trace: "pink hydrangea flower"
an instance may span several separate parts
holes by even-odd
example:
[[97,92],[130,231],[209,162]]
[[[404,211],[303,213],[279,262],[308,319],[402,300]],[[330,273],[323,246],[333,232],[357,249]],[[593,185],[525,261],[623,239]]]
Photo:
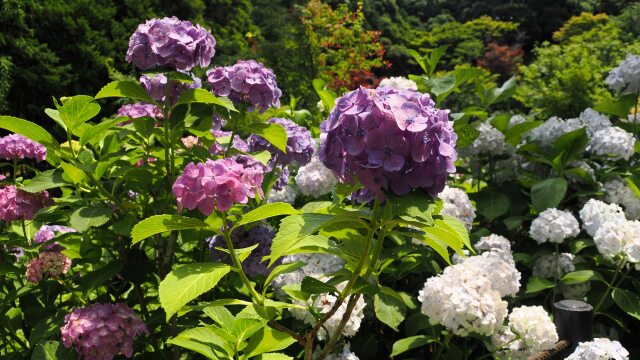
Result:
[[42,145],[19,134],[12,134],[7,136],[0,138],[0,158],[8,160],[31,158],[37,161],[42,161],[46,159],[47,149]]
[[203,214],[210,215],[215,208],[219,211],[227,211],[236,203],[244,203],[257,195],[263,196],[261,188],[264,173],[262,168],[246,161],[246,156],[214,160],[208,160],[204,163],[191,163],[186,166],[182,175],[178,177],[173,185],[173,193],[176,197],[179,211],[185,208],[191,210],[198,208]]
[[14,221],[20,219],[31,220],[39,210],[53,203],[47,191],[43,191],[39,193],[29,193],[19,189],[12,185],[11,185],[0,188],[0,220],[7,222]]
[[61,329],[63,345],[68,348],[73,347],[80,356],[85,359],[110,360],[119,354],[129,358],[133,355],[133,344],[136,337],[140,335],[149,333],[143,321],[124,303],[110,304],[95,303],[85,308],[77,308],[65,317],[65,324]]
[[52,278],[55,279],[68,272],[71,265],[71,260],[66,256],[58,252],[43,252],[39,254],[38,258],[31,259],[27,266],[26,274],[25,275],[28,281],[35,283],[42,281],[43,277],[47,275]]
[[199,141],[198,137],[194,136],[188,136],[181,138],[181,141],[186,148],[191,148],[195,146],[199,145]]

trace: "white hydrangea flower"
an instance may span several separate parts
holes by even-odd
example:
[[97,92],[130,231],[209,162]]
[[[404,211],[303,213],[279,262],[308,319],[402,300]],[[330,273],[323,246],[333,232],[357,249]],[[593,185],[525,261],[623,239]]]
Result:
[[318,279],[324,277],[326,274],[334,272],[340,269],[344,266],[344,260],[332,254],[314,253],[305,253],[303,254],[296,254],[284,256],[282,259],[283,264],[300,261],[306,264],[305,266],[293,272],[281,274],[275,277],[272,283],[274,288],[279,289],[283,286],[289,284],[300,284],[305,276],[316,277]]
[[587,108],[580,114],[579,119],[580,122],[585,125],[587,134],[591,138],[598,131],[602,129],[607,128],[612,126],[611,122],[607,116],[599,113],[591,108]]
[[596,338],[592,341],[586,342],[580,342],[575,351],[565,360],[629,360],[629,353],[618,341],[614,341],[604,338]]
[[515,296],[519,290],[520,286],[521,274],[516,268],[515,263],[512,258],[505,260],[503,256],[504,252],[498,252],[491,251],[482,253],[480,256],[472,256],[467,258],[462,262],[462,266],[467,267],[475,267],[478,272],[485,272],[491,280],[492,289],[498,291],[502,297],[509,296]]
[[297,196],[297,192],[296,192],[295,188],[290,185],[288,185],[279,190],[271,189],[267,195],[266,198],[267,203],[279,202],[283,202],[287,203],[292,204],[294,203]]
[[438,196],[444,203],[443,208],[440,214],[453,216],[462,222],[469,231],[472,227],[472,223],[476,216],[474,207],[465,191],[447,186],[444,189]]
[[488,336],[494,333],[495,329],[502,324],[507,314],[507,303],[501,299],[500,293],[492,288],[490,277],[483,271],[474,266],[467,266],[464,263],[447,267],[441,275],[427,279],[423,289],[419,293],[418,299],[422,302],[421,312],[429,318],[431,325],[440,324],[459,336],[467,336],[470,332]]
[[481,154],[496,155],[500,155],[508,152],[507,146],[506,146],[504,134],[487,122],[482,122],[475,128],[479,133],[478,137],[473,142],[470,147],[470,150],[473,155]]
[[529,232],[530,236],[540,244],[548,241],[552,243],[560,243],[567,238],[574,237],[580,233],[579,224],[576,218],[568,211],[563,211],[553,208],[549,208],[539,214],[537,218],[533,220]]
[[349,343],[345,343],[342,349],[342,351],[337,353],[331,354],[326,357],[326,360],[359,360],[359,359],[355,353],[351,352]]
[[541,125],[528,132],[528,137],[532,140],[539,142],[543,145],[550,146],[560,137],[568,132],[576,130],[584,125],[577,119],[572,119],[564,120],[555,116],[550,118]]
[[525,358],[529,355],[542,351],[552,349],[558,340],[558,335],[555,326],[547,312],[540,306],[523,306],[513,309],[509,317],[509,322],[508,327],[502,329],[502,331],[492,337],[492,342],[495,348],[499,348],[508,344],[500,356],[504,358]]
[[595,236],[597,231],[603,224],[608,222],[619,223],[626,221],[625,215],[621,207],[616,204],[607,204],[599,200],[594,199],[590,199],[583,207],[580,211],[579,214],[583,224],[582,225],[583,229],[591,236]]
[[596,131],[590,141],[587,150],[598,155],[607,156],[611,156],[614,160],[623,159],[628,160],[633,155],[634,151],[635,137],[630,133],[618,127],[612,126]]
[[605,81],[609,86],[613,90],[619,94],[636,94],[640,86],[640,56],[628,54],[625,60],[621,61],[618,67],[611,70]]
[[509,240],[505,237],[500,235],[492,234],[487,236],[481,237],[477,243],[474,246],[478,251],[482,252],[491,251],[503,255],[506,260],[513,260],[512,255],[511,244]]
[[508,127],[511,128],[515,126],[523,123],[526,122],[526,118],[522,115],[518,114],[512,116],[509,121]]
[[[343,336],[350,337],[354,336],[360,328],[364,315],[364,309],[366,305],[364,299],[361,295],[356,302],[356,304],[348,320],[341,333]],[[317,338],[320,340],[327,340],[334,332],[338,327],[339,324],[347,309],[348,301],[344,301],[340,306],[333,316],[330,317],[325,323],[323,327],[317,334]],[[328,294],[322,294],[317,296],[313,304],[317,311],[322,314],[328,313],[334,305],[337,300],[336,296]],[[342,290],[346,284],[346,282],[337,285],[338,290]],[[315,320],[309,323],[314,326]]]
[[605,200],[609,203],[614,203],[622,205],[627,219],[634,220],[640,219],[640,199],[624,180],[618,178],[609,181],[604,184],[601,189],[605,194]]
[[611,222],[606,222],[599,228],[594,237],[594,241],[600,253],[606,258],[610,258],[621,253],[625,254],[630,262],[636,262],[640,261],[640,221],[633,221],[627,220],[621,223]]
[[559,279],[567,273],[575,271],[574,259],[574,255],[570,253],[562,253],[558,255],[551,254],[544,255],[538,258],[535,263],[532,272],[534,276],[550,279]]
[[303,194],[317,198],[323,195],[330,193],[338,181],[331,170],[324,166],[322,162],[315,159],[306,165],[299,168],[295,180],[298,190]]
[[377,87],[390,87],[399,90],[410,90],[417,91],[419,86],[413,81],[404,77],[391,77],[382,80]]
[[[452,255],[451,258],[451,263],[455,265],[455,264],[459,264],[463,262],[468,258],[470,254],[469,250],[465,249],[463,249],[462,252],[464,255],[464,257],[457,253],[457,252]],[[421,245],[425,245],[424,243],[420,241]],[[415,240],[419,241],[420,240],[414,239]]]

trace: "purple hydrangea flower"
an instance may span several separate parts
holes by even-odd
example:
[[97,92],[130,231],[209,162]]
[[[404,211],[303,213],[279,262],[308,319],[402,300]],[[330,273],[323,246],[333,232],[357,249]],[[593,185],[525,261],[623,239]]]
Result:
[[284,128],[287,134],[287,142],[286,153],[282,152],[261,136],[253,134],[248,138],[249,146],[251,151],[259,151],[268,150],[272,155],[272,161],[274,164],[287,165],[295,161],[301,165],[305,165],[310,162],[314,152],[314,142],[311,137],[311,133],[307,129],[296,124],[291,120],[280,118],[272,118],[266,123],[279,124]]
[[[126,117],[133,119],[145,117],[149,117],[161,121],[164,119],[164,115],[161,109],[152,104],[143,103],[142,101],[138,103],[130,104],[126,104],[122,106],[118,109],[117,116]],[[132,123],[132,119],[118,124],[120,126]],[[155,126],[159,126],[160,124],[156,122]]]
[[277,191],[281,190],[288,185],[290,176],[290,172],[288,167],[286,166],[279,166],[275,167],[280,171],[280,174],[278,178],[275,182],[273,186],[273,190]]
[[29,193],[19,189],[12,185],[11,185],[0,188],[0,220],[7,222],[13,221],[21,219],[27,220],[31,220],[39,210],[53,203],[47,191],[43,191],[39,193]]
[[182,21],[175,17],[167,17],[160,19],[152,19],[140,24],[129,40],[129,47],[125,58],[127,62],[133,63],[142,70],[157,66],[167,66],[180,71],[188,71],[196,66],[205,67],[209,65],[215,52],[216,41],[210,32],[198,25],[194,25],[188,21]]
[[[64,226],[56,225],[42,225],[34,237],[35,243],[43,243],[48,241],[61,234],[73,232],[77,232],[75,229]],[[46,251],[54,251],[59,252],[65,249],[56,242],[54,242],[46,247]]]
[[457,137],[448,118],[448,110],[437,109],[429,95],[386,87],[371,90],[362,87],[336,99],[336,105],[325,122],[321,124],[321,143],[319,149],[319,159],[331,170],[341,182],[354,183],[357,178],[368,191],[362,194],[374,194],[383,200],[383,193],[389,190],[398,195],[404,195],[416,188],[423,188],[433,196],[442,191],[448,174],[455,171],[454,161],[458,158],[455,149]]
[[96,303],[84,308],[77,308],[65,317],[65,325],[61,327],[62,341],[65,347],[69,348],[73,347],[82,358],[87,359],[111,360],[118,355],[123,355],[129,359],[133,354],[133,345],[136,337],[145,334],[149,334],[147,328],[141,319],[124,303],[110,304],[104,304]]
[[184,208],[191,210],[198,208],[203,214],[210,215],[215,208],[219,211],[227,211],[236,203],[245,203],[256,195],[263,196],[261,188],[263,173],[260,168],[246,162],[244,158],[239,161],[234,158],[227,158],[218,160],[208,160],[204,163],[188,163],[182,175],[178,177],[173,185],[172,191],[177,200],[179,212]]
[[[272,240],[275,236],[275,232],[270,226],[264,225],[257,225],[247,230],[243,228],[239,228],[233,231],[231,238],[235,248],[239,249],[248,247],[259,244],[242,263],[243,270],[249,277],[264,276],[268,274],[267,262],[262,262],[262,258],[269,255]],[[209,245],[211,252],[211,256],[213,260],[219,261],[231,264],[231,260],[226,252],[214,249],[217,247],[227,248],[226,243],[223,236],[217,235],[209,239]]]
[[263,112],[270,107],[280,107],[280,101],[279,99],[282,94],[281,90],[277,87],[275,75],[271,69],[265,68],[263,64],[252,60],[239,60],[235,65],[231,66],[214,68],[207,71],[207,77],[208,81],[211,85],[212,91],[216,96],[226,96],[235,103],[244,102],[248,103],[250,111],[256,110]]
[[0,138],[0,158],[8,160],[31,158],[37,161],[42,161],[46,159],[47,151],[46,147],[30,139],[18,134],[11,134]]
[[[164,102],[166,95],[167,77],[163,74],[152,74],[150,75],[144,75],[140,77],[140,82],[150,96],[150,97],[159,102]],[[171,85],[169,93],[169,105],[174,105],[183,92],[188,89],[202,88],[202,84],[200,79],[196,77],[193,77],[193,83],[186,83],[181,81],[173,80],[171,81]]]

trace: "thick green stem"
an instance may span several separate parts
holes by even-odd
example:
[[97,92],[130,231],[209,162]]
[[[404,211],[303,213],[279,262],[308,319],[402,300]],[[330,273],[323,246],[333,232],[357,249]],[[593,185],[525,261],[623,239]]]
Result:
[[622,269],[625,263],[625,259],[621,259],[617,266],[613,277],[611,281],[607,283],[607,288],[605,292],[597,304],[594,308],[594,314],[597,314],[604,301],[607,297],[612,289],[618,276]]
[[450,332],[448,332],[445,338],[444,343],[439,346],[438,352],[437,352],[435,357],[434,358],[435,360],[440,359],[443,353],[445,348],[447,348],[452,337],[452,333]]

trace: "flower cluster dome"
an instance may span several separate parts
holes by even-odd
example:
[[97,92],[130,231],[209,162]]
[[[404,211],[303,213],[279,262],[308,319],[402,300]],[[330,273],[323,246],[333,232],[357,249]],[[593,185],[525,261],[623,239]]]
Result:
[[53,251],[40,252],[38,258],[31,259],[27,266],[26,274],[25,275],[28,281],[35,283],[41,282],[45,275],[55,279],[68,272],[71,266],[71,261],[68,257],[61,253]]
[[[150,74],[140,76],[140,83],[152,99],[159,102],[164,102],[167,94],[167,77],[163,74]],[[190,83],[172,79],[169,91],[169,105],[174,105],[183,92],[188,89],[202,88],[202,84],[200,78],[193,76]]]
[[316,159],[314,159],[306,165],[299,168],[295,178],[296,186],[302,194],[316,198],[331,192],[334,187],[337,183],[337,180],[332,172]]
[[546,242],[557,243],[561,243],[567,238],[574,237],[578,235],[580,231],[577,219],[568,211],[564,211],[553,208],[550,208],[540,213],[538,217],[532,221],[529,233],[532,238],[540,244]]
[[52,201],[49,194],[46,190],[39,193],[30,193],[19,189],[12,185],[9,185],[4,187],[0,188],[0,220],[7,222],[13,221],[21,219],[27,220],[31,220],[39,210],[52,204]]
[[166,17],[161,19],[152,19],[140,24],[129,40],[129,47],[125,58],[127,62],[135,64],[139,68],[143,70],[158,66],[167,66],[182,71],[190,71],[194,66],[207,67],[215,53],[216,41],[210,32],[198,25],[194,25],[188,21],[182,21],[175,17]]
[[471,230],[473,221],[475,218],[475,208],[465,191],[447,186],[446,185],[442,192],[437,196],[444,202],[443,207],[439,214],[444,215],[449,215],[454,217],[461,221],[466,226],[467,230]]
[[19,134],[11,134],[0,138],[0,159],[11,160],[26,159],[30,158],[38,161],[42,161],[46,159],[47,151],[46,147],[38,143]]
[[282,94],[276,83],[276,77],[272,70],[266,67],[261,63],[251,60],[239,60],[236,64],[231,66],[214,68],[207,71],[207,79],[211,86],[212,93],[218,96],[226,96],[235,103],[248,103],[250,110],[256,110],[262,112],[271,107],[280,107],[280,98]]
[[423,188],[433,196],[442,191],[448,174],[455,171],[454,161],[458,158],[455,148],[457,136],[453,130],[452,122],[448,118],[449,111],[435,108],[435,104],[428,94],[398,90],[387,87],[372,89],[362,87],[344,95],[336,100],[336,104],[326,121],[321,124],[321,143],[319,149],[319,159],[331,170],[341,182],[352,183],[357,179],[371,192],[383,199],[383,192],[389,190],[398,195],[404,195],[417,188]]
[[[258,245],[242,263],[242,266],[245,273],[252,277],[268,275],[267,262],[262,262],[263,257],[269,255],[272,241],[275,236],[274,229],[267,225],[257,225],[248,229],[240,228],[233,231],[231,235],[231,239],[236,249],[246,248],[258,244]],[[218,246],[226,248],[225,239],[221,234],[213,237],[209,243],[212,257],[216,260],[230,263],[230,259],[227,252],[215,249]]]
[[579,344],[572,354],[567,357],[566,360],[628,360],[630,353],[622,346],[620,342],[611,340],[606,338],[594,338],[593,341],[581,342]]
[[618,67],[611,70],[605,81],[609,86],[613,90],[620,94],[636,94],[640,88],[640,56],[628,54],[626,59],[620,62]]

